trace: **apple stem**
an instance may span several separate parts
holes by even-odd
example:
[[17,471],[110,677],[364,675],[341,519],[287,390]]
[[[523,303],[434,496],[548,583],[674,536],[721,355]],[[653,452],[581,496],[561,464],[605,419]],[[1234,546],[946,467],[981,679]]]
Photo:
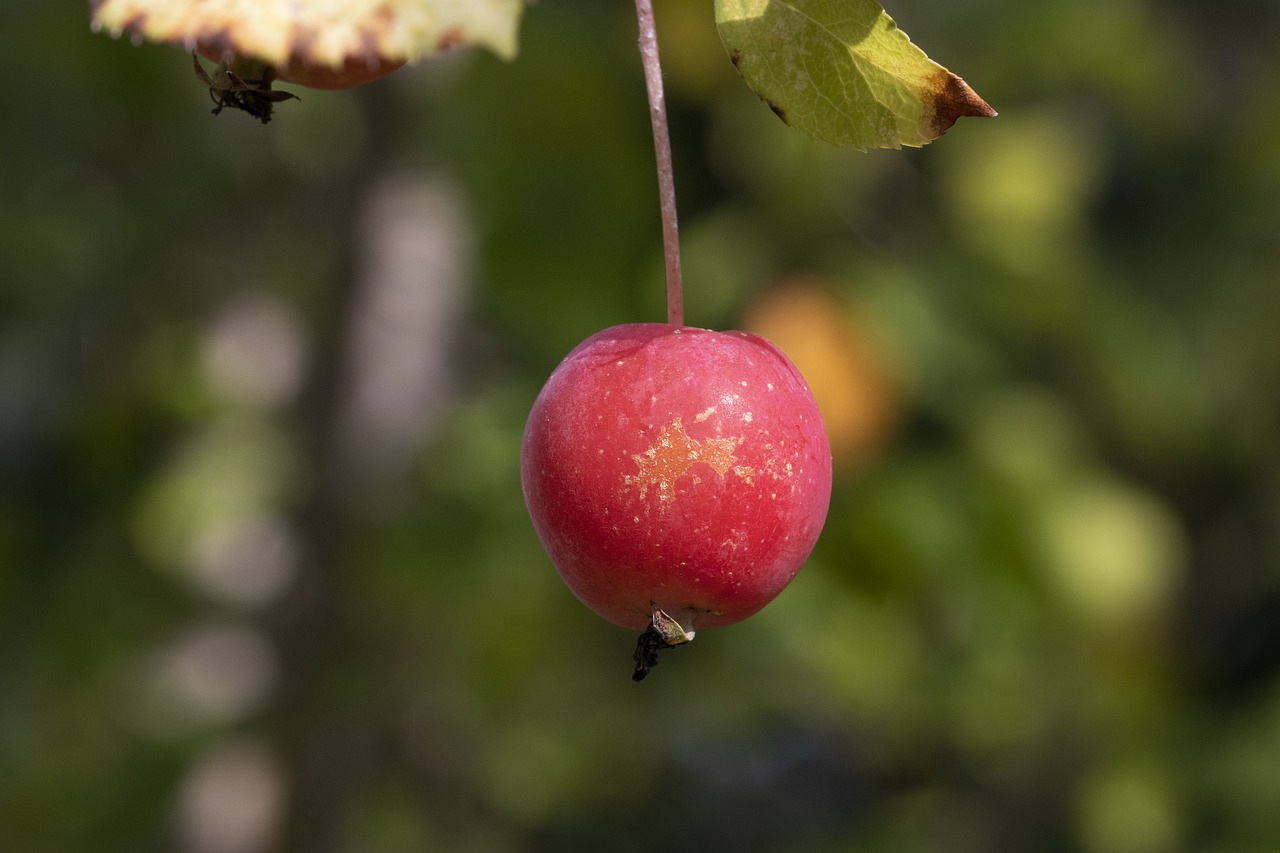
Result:
[[639,29],[639,43],[648,94],[656,157],[662,220],[666,281],[668,323],[680,326],[684,323],[682,284],[678,240],[677,214],[671,149],[656,31],[651,0],[636,0]]

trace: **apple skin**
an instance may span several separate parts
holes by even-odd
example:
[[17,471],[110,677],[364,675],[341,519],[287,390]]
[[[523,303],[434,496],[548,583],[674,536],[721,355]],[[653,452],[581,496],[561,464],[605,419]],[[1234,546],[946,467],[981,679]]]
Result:
[[[316,89],[331,90],[347,89],[371,83],[388,75],[404,65],[405,60],[390,60],[379,57],[376,61],[370,62],[356,58],[349,58],[343,65],[335,67],[310,64],[298,59],[291,59],[288,64],[274,69],[275,77],[273,81],[298,85]],[[201,56],[215,63],[235,60],[235,53],[213,43],[199,42],[196,49]]]
[[534,404],[523,436],[521,474],[526,503],[539,537],[565,583],[584,604],[608,621],[633,630],[645,630],[659,608],[689,631],[732,624],[757,612],[789,583],[809,556],[825,521],[831,490],[831,451],[819,410],[802,376],[778,347],[755,335],[652,323],[615,326],[597,333],[576,347],[553,372]]
[[358,59],[348,59],[343,65],[335,68],[309,64],[295,60],[279,70],[277,79],[281,82],[294,84],[316,89],[339,90],[365,85],[385,77],[405,65],[405,61],[380,59],[372,65]]

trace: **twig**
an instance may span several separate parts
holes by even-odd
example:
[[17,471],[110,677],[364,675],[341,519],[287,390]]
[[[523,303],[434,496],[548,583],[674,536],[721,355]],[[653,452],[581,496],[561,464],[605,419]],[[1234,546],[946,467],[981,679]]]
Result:
[[683,301],[678,239],[678,226],[671,150],[656,31],[651,0],[636,0],[639,29],[639,42],[648,94],[654,139],[661,208],[667,294],[668,322],[674,325],[683,325]]

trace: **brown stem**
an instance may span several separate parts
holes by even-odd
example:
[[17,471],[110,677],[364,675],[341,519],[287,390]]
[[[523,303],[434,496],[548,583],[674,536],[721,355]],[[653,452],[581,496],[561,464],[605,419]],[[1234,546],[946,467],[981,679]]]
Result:
[[651,0],[636,0],[639,29],[639,42],[648,94],[654,139],[662,217],[667,296],[668,322],[674,325],[683,325],[683,296],[678,241],[678,229],[672,158],[656,31]]

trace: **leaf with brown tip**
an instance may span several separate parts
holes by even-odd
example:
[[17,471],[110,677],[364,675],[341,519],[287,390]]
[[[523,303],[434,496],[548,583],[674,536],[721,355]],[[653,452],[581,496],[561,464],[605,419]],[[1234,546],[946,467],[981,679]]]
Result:
[[746,82],[785,123],[820,141],[861,150],[874,147],[920,147],[946,132],[960,116],[994,116],[996,112],[959,77],[928,58],[896,25],[875,0],[716,0],[717,28],[732,63]]

